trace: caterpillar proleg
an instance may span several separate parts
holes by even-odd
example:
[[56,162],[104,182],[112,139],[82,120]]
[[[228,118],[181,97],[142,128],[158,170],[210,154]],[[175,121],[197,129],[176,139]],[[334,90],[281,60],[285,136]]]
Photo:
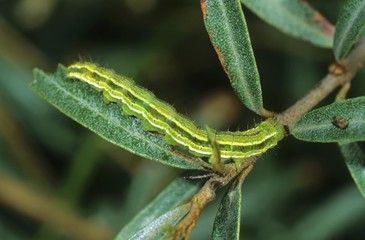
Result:
[[[169,104],[159,99],[150,91],[135,84],[135,82],[123,76],[118,75],[111,70],[103,68],[93,63],[87,62],[79,62],[68,66],[67,78],[79,80],[91,85],[95,88],[102,92],[106,100],[111,102],[115,102],[120,105],[125,113],[140,118],[143,122],[145,131],[154,131],[163,134],[165,142],[172,145],[181,147],[189,151],[192,155],[200,157],[211,157],[213,150],[208,138],[208,132],[203,128],[198,127],[195,123],[179,113]],[[236,160],[259,155],[265,152],[276,145],[284,136],[284,130],[282,125],[274,120],[269,119],[262,122],[254,128],[244,131],[238,131],[234,132],[209,130],[215,135],[215,139],[219,146],[220,154],[222,159],[229,159]]]

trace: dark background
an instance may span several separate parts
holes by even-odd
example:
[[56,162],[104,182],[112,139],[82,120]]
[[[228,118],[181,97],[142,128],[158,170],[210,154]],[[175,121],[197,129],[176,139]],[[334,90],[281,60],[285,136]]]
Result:
[[[133,155],[106,142],[71,120],[31,92],[27,86],[32,80],[32,69],[36,67],[53,73],[59,63],[67,65],[80,60],[91,60],[130,77],[176,107],[181,112],[201,123],[206,123],[219,129],[247,129],[261,119],[245,108],[235,95],[212,47],[204,28],[198,0],[173,1],[169,0],[32,0],[12,1],[0,0],[0,182],[0,239],[70,239],[68,231],[60,227],[49,227],[66,207],[70,213],[66,216],[78,216],[82,221],[91,222],[108,231],[113,236],[142,208],[181,171]],[[278,148],[266,154],[259,161],[245,182],[241,235],[243,239],[364,239],[365,202],[354,185],[336,145],[299,142],[290,136],[279,144]],[[248,10],[244,9],[262,83],[265,108],[278,112],[283,111],[301,97],[326,74],[328,65],[334,61],[332,50],[318,48],[306,42],[292,38],[265,23]],[[218,200],[207,207],[193,235],[193,239],[209,239]],[[308,1],[335,24],[341,1],[318,1]],[[45,197],[44,203],[50,202],[56,206],[55,214],[46,207],[40,209],[35,217],[23,210],[32,203],[29,191]],[[364,70],[356,77],[350,96],[364,95]],[[12,206],[6,199],[7,195],[16,196],[20,203]],[[331,103],[333,96],[321,104]],[[73,229],[82,229],[76,223]]]

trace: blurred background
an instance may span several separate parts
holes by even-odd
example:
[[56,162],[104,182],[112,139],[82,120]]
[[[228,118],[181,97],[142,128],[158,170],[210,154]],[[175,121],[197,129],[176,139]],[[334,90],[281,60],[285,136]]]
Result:
[[[130,77],[176,107],[182,113],[201,123],[206,123],[218,129],[242,130],[253,126],[261,119],[247,110],[235,95],[212,47],[204,28],[198,0],[171,1],[166,0],[0,0],[0,239],[113,239],[120,229],[159,192],[183,171],[140,158],[110,144],[70,119],[29,90],[28,85],[33,80],[32,69],[37,68],[54,73],[58,63],[67,65],[80,60],[91,60]],[[258,162],[244,184],[242,228],[242,239],[364,239],[365,201],[355,187],[335,144],[317,144],[300,142],[290,137],[279,144],[278,148],[266,154]],[[331,50],[317,48],[303,41],[291,38],[263,22],[248,10],[244,9],[261,78],[265,105],[267,109],[279,112],[290,106],[326,74],[328,65],[334,61]],[[192,239],[210,239],[212,225],[219,202],[219,196],[203,213]],[[308,1],[335,24],[341,0],[326,1]],[[355,79],[350,96],[364,95],[365,74],[363,70]],[[324,104],[334,101],[332,95]]]

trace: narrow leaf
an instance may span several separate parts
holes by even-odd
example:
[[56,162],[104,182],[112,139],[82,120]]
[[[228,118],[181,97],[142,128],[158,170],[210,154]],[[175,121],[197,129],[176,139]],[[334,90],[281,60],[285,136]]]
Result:
[[257,69],[248,31],[244,17],[239,0],[206,0],[201,2],[205,25],[213,45],[218,55],[219,59],[231,82],[232,86],[243,103],[251,110],[259,114],[264,112],[262,98],[259,74]]
[[[362,222],[364,218],[365,208],[364,200],[357,190],[353,185],[346,186],[334,193],[329,195],[318,204],[311,207],[310,211],[304,211],[308,214],[302,214],[300,219],[296,224],[292,224],[290,228],[285,229],[285,231],[278,231],[276,235],[272,236],[272,239],[293,239],[297,240],[320,239],[337,239],[341,236],[344,236],[344,232],[351,232],[357,224]],[[351,237],[347,238],[344,239],[351,239]]]
[[340,11],[339,17],[336,25],[336,29],[334,39],[334,54],[337,61],[339,61],[346,57],[352,47],[364,30],[365,28],[365,1],[361,0],[345,0],[343,6]]
[[291,132],[296,139],[313,142],[328,142],[351,141],[365,141],[365,96],[356,98],[340,101],[334,103],[317,109],[310,112],[305,115],[292,127]]
[[[75,134],[69,127],[65,125],[60,115],[55,114],[56,110],[48,105],[31,91],[30,92],[27,84],[32,78],[32,72],[27,69],[22,68],[21,66],[6,59],[2,56],[0,56],[0,95],[3,100],[5,99],[9,102],[11,102],[12,111],[18,123],[27,128],[23,130],[31,129],[34,138],[52,151],[70,154],[76,143]],[[49,141],[49,139],[57,139],[57,141]],[[34,114],[34,109],[37,109],[37,114]]]
[[342,154],[345,158],[345,162],[349,170],[351,175],[355,182],[359,190],[365,199],[365,156],[360,147],[358,143],[354,142],[350,143],[346,142],[348,143],[341,142],[339,144]]
[[[143,231],[146,233],[150,227],[150,233],[157,230],[157,223],[159,222],[167,224],[167,221],[173,220],[175,215],[177,218],[181,215],[185,215],[186,207],[180,208],[174,210],[176,207],[190,198],[199,190],[199,184],[193,184],[182,178],[178,178],[173,182],[162,192],[144,209],[130,222],[124,227],[118,235],[116,239],[117,240],[134,239],[131,236],[140,234],[141,236]],[[150,225],[151,222],[156,225]]]
[[334,26],[317,11],[308,4],[307,1],[293,0],[241,0],[242,3],[262,19],[285,33],[298,38],[308,41],[313,44],[320,47],[328,48],[332,48]]
[[106,104],[102,98],[102,94],[84,83],[76,81],[65,80],[66,69],[62,66],[60,66],[55,74],[51,75],[46,74],[39,70],[34,71],[34,80],[30,86],[33,91],[67,115],[73,119],[96,133],[108,141],[140,156],[155,160],[167,165],[185,169],[202,169],[203,161],[197,158],[190,158],[171,150],[170,146],[165,143],[159,135],[149,132],[143,131],[142,123],[139,119],[125,115],[119,105],[115,104]]
[[[175,209],[168,212],[151,222],[146,226],[138,232],[129,238],[127,239],[134,240],[143,240],[148,239],[153,240],[157,240],[161,239],[163,235],[167,234],[171,227],[175,226],[189,211],[190,209],[190,204],[185,204],[181,206],[180,206]],[[124,240],[128,238],[119,238],[119,237],[115,240]]]
[[213,239],[216,240],[240,240],[240,228],[242,197],[242,184],[245,178],[252,168],[252,165],[245,170],[241,174],[234,182],[227,191],[223,198],[217,213],[214,224],[213,229]]

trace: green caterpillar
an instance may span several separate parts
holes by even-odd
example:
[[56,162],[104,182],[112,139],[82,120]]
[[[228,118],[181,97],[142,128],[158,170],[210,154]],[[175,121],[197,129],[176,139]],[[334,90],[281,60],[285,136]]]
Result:
[[[101,67],[93,63],[87,62],[78,62],[68,67],[68,72],[66,76],[69,79],[76,79],[88,83],[103,93],[106,101],[119,103],[125,113],[140,118],[143,122],[144,130],[158,132],[164,135],[164,141],[170,145],[179,146],[187,150],[193,155],[199,157],[210,157],[214,150],[208,138],[208,131],[199,127],[186,117],[180,114],[170,105],[158,99],[152,92],[137,85],[131,80],[123,76],[119,76],[112,71]],[[208,130],[214,135],[219,147],[221,158],[226,160],[229,159],[236,160],[259,155],[265,152],[276,145],[284,136],[284,130],[282,125],[274,120],[269,119],[262,122],[257,126],[249,130],[232,132],[228,131],[220,131]]]

